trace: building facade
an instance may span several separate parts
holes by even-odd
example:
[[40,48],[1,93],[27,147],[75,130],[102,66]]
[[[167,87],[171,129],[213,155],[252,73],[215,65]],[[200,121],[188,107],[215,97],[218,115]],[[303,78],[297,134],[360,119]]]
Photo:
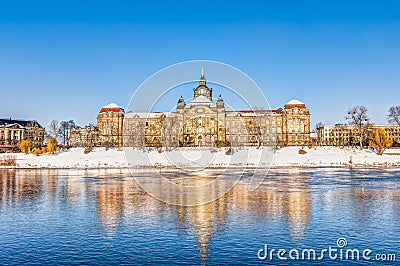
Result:
[[13,151],[18,150],[19,144],[23,139],[30,139],[32,147],[42,147],[44,140],[45,129],[36,121],[32,121],[7,119],[0,119],[0,152]]
[[[326,146],[346,146],[357,145],[359,144],[358,131],[357,127],[349,125],[336,124],[338,125],[325,126],[317,127],[317,141],[319,145]],[[367,128],[368,135],[374,130],[379,129],[383,129],[396,147],[400,145],[400,126],[390,125],[372,125]]]
[[71,147],[91,147],[97,145],[98,141],[98,128],[94,126],[87,126],[83,128],[76,128],[68,131],[67,134],[67,145]]
[[97,146],[116,147],[122,147],[122,136],[124,113],[124,109],[120,107],[114,103],[112,103],[103,107],[98,114],[97,121],[98,135],[97,142]]
[[287,103],[283,109],[271,110],[249,110],[231,111],[226,109],[224,101],[221,95],[214,101],[213,90],[207,86],[203,70],[199,84],[193,91],[193,99],[187,102],[181,96],[177,103],[175,112],[154,112],[150,113],[130,112],[125,113],[123,109],[115,104],[110,104],[102,108],[98,116],[99,140],[99,145],[103,147],[106,142],[111,142],[115,147],[128,146],[140,148],[147,147],[193,147],[204,146],[209,147],[234,146],[249,146],[272,145],[284,146],[297,145],[310,145],[310,113],[305,104],[297,100],[293,100]]

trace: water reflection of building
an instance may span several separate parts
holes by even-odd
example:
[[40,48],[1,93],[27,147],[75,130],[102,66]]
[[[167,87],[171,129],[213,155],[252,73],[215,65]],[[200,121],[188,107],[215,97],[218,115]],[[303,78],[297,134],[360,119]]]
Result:
[[182,231],[188,231],[193,233],[197,238],[200,258],[204,261],[207,259],[210,247],[210,243],[216,234],[221,234],[226,228],[228,214],[236,219],[241,219],[241,217],[247,217],[247,219],[259,219],[260,221],[271,220],[284,220],[287,224],[290,232],[293,237],[303,236],[311,221],[311,191],[309,187],[310,177],[307,173],[289,173],[275,178],[271,178],[266,185],[262,185],[256,191],[249,191],[247,180],[242,181],[225,195],[217,200],[207,204],[194,207],[177,207],[177,215],[178,229]]
[[306,191],[291,191],[286,194],[285,205],[286,209],[285,210],[287,217],[287,222],[291,230],[293,236],[302,236],[305,232],[309,225],[311,221],[311,194],[309,189]]
[[46,179],[44,180],[45,190],[49,198],[52,202],[55,202],[57,194],[58,184],[58,171],[54,170],[48,170],[41,173],[41,178]]
[[[308,186],[309,178],[307,174],[296,174],[291,173],[268,179],[264,185],[252,192],[247,189],[247,183],[242,182],[223,197],[208,204],[195,207],[176,207],[176,221],[178,230],[188,230],[194,233],[198,241],[200,257],[207,257],[208,246],[215,233],[225,227],[227,214],[230,213],[234,216],[246,215],[250,217],[272,220],[284,218],[288,225],[293,235],[302,235],[307,228],[311,218],[311,192]],[[70,204],[78,200],[86,201],[93,196],[97,206],[97,213],[100,225],[107,231],[116,231],[123,215],[128,219],[140,215],[142,220],[159,215],[160,211],[170,207],[146,194],[136,183],[133,179],[122,180],[117,178],[107,178],[101,179],[94,177],[96,182],[86,182],[78,175],[86,175],[80,172],[69,176],[57,171],[24,171],[6,170],[1,172],[1,201],[4,205],[11,200],[18,200],[35,199],[45,193],[50,201],[65,200]],[[214,190],[225,190],[225,186],[219,187],[221,183],[215,182]],[[194,200],[182,198],[182,205]],[[190,195],[194,197],[204,197],[201,195]],[[166,194],[175,192],[166,190]]]
[[[396,185],[392,182],[393,188],[387,189],[370,188],[376,184],[370,183],[370,187],[353,187],[346,193],[341,193],[341,197],[346,201],[342,204],[342,210],[343,216],[351,219],[356,224],[356,228],[361,230],[366,227],[373,227],[377,224],[384,224],[388,221],[398,223],[400,226],[400,211],[399,207],[400,195],[400,190],[395,188]],[[392,230],[394,234],[398,234],[398,232],[394,226]],[[391,230],[387,230],[387,235],[391,234]]]
[[226,199],[222,198],[210,203],[198,206],[190,207],[182,207],[184,206],[177,207],[178,229],[181,230],[189,230],[194,234],[198,242],[197,247],[199,251],[200,259],[204,262],[207,258],[210,247],[209,246],[210,241],[214,238],[214,234],[219,233],[225,229],[227,213],[227,204]]
[[99,218],[99,221],[105,230],[112,232],[117,230],[120,219],[123,212],[123,183],[119,181],[109,180],[109,178],[105,184],[98,184],[96,193],[97,205],[97,210]]
[[289,228],[291,235],[295,237],[303,235],[310,223],[312,211],[311,206],[312,200],[311,195],[311,191],[309,187],[310,178],[309,174],[305,172],[297,173],[286,173],[286,174],[270,172],[268,177],[260,187],[254,191],[249,191],[246,184],[236,186],[231,192],[233,199],[231,203],[233,208],[229,208],[229,212],[235,212],[239,215],[248,214],[255,219],[270,220],[277,220],[284,219]]
[[40,171],[10,170],[0,170],[1,181],[0,185],[1,193],[1,202],[4,204],[14,201],[23,200],[34,200],[40,197],[44,193],[43,186],[43,179],[41,178]]

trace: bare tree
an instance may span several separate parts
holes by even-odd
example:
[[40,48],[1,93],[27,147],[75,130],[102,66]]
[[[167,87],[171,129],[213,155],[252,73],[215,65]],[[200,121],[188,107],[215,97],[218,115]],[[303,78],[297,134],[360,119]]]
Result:
[[389,108],[389,112],[387,116],[387,120],[389,124],[395,124],[400,126],[400,106],[393,106]]
[[48,131],[46,135],[46,139],[48,139],[53,138],[58,139],[60,135],[59,133],[60,133],[59,121],[57,119],[53,119],[50,124],[49,127]]
[[142,119],[138,119],[137,125],[135,133],[137,146],[138,148],[144,151],[146,146],[145,127],[146,124],[144,120]]
[[364,106],[354,106],[347,111],[347,115],[345,117],[349,124],[355,126],[356,131],[355,134],[359,143],[361,150],[363,147],[363,143],[367,140],[368,136],[368,130],[371,125],[371,120],[368,114],[368,109]]
[[138,117],[134,117],[134,118],[127,120],[129,119],[125,119],[123,129],[124,127],[123,134],[123,145],[126,147],[130,147],[138,149],[145,150],[145,120]]
[[169,146],[169,142],[166,135],[166,130],[168,126],[168,122],[166,117],[163,113],[158,119],[157,117],[156,128],[156,132],[160,134],[158,134],[160,138],[160,143],[158,143],[158,137],[157,139],[157,143],[155,143],[155,146],[165,147],[167,150]]
[[60,124],[59,129],[59,133],[62,141],[62,145],[65,146],[66,142],[68,126],[68,122],[66,121],[61,121]]
[[72,120],[68,120],[70,121],[61,121],[59,124],[59,136],[61,139],[63,145],[65,146],[67,142],[68,134],[68,132],[76,128],[76,125],[74,121]]

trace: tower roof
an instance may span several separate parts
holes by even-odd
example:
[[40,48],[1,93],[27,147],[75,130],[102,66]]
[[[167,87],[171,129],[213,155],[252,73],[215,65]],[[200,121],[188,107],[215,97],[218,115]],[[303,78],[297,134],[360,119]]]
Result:
[[291,100],[286,104],[291,105],[304,104],[304,103],[296,99],[293,99]]
[[206,79],[204,75],[204,68],[202,68],[201,75],[199,82],[199,84],[196,88],[192,89],[194,90],[194,98],[198,97],[202,95],[210,99],[211,101],[212,95],[212,88],[207,87],[206,83]]
[[284,108],[287,109],[291,109],[297,107],[297,108],[301,108],[305,109],[306,107],[305,103],[302,102],[296,99],[293,99],[291,100],[287,103],[285,104]]
[[184,102],[184,99],[182,95],[181,95],[178,101],[178,103],[183,102]]
[[119,106],[115,103],[110,103],[105,106],[101,108],[100,113],[112,111],[110,112],[119,112],[124,113],[124,109]]

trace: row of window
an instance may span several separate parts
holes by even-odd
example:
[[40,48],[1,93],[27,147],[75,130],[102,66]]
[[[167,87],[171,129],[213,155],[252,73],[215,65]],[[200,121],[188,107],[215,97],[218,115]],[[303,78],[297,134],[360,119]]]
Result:
[[114,135],[116,135],[119,133],[115,130],[107,129],[102,129],[101,132],[102,135],[107,135],[105,134],[112,135],[110,134]]
[[116,117],[121,116],[122,118],[122,114],[120,113],[112,112],[108,112],[106,113],[101,113],[100,112],[99,117],[104,117],[102,118],[109,117]]
[[[289,126],[293,125],[302,127],[305,125],[305,121],[302,119],[288,119],[287,121]],[[245,122],[243,121],[226,121],[226,125],[227,127],[232,126],[232,127],[239,126],[245,126]],[[267,126],[274,126],[276,125],[281,126],[281,122],[280,120],[276,121],[267,119],[264,124]],[[199,125],[203,125],[204,123],[203,119],[199,118],[199,119],[191,121],[193,123],[195,123]],[[109,127],[113,125],[113,123],[111,122],[103,122],[102,125],[104,127],[108,126]],[[207,125],[214,126],[215,124],[214,120],[212,118]],[[147,120],[145,123],[146,127],[150,124]],[[181,120],[179,123],[180,127],[181,125],[182,127],[183,123]],[[249,121],[249,124],[251,124],[251,121]],[[203,109],[199,109],[197,110],[201,110]],[[254,122],[257,123],[259,122]]]
[[287,120],[288,124],[289,125],[293,125],[298,126],[296,125],[304,126],[304,120],[295,119],[291,120],[293,119],[289,119]]
[[[20,138],[17,136],[10,137],[10,136],[6,139],[9,140],[13,140],[11,139],[15,140],[19,140]],[[2,136],[0,136],[0,140],[5,140],[5,138],[2,134]]]
[[[353,135],[355,135],[348,132],[343,133],[341,132],[336,132],[332,133],[332,132],[330,133],[325,133],[325,137],[347,137]],[[393,133],[389,132],[385,132],[387,133],[389,137],[394,137],[400,134],[395,134],[395,136],[393,136]]]
[[114,126],[114,122],[102,122],[102,124],[101,124],[103,128],[108,127],[113,127]]

